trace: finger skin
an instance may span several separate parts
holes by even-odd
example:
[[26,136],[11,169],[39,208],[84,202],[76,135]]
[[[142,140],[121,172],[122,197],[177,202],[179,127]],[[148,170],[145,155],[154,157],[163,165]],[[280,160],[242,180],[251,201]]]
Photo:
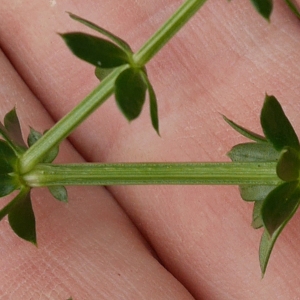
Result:
[[[1,246],[0,267],[0,299],[67,299],[71,296],[75,299],[148,299],[150,295],[158,299],[193,299],[184,287],[158,261],[155,253],[109,192],[104,187],[87,187],[79,188],[68,188],[69,204],[63,204],[55,200],[46,189],[35,189],[32,193],[32,201],[36,217],[38,248],[29,243],[22,240],[15,235],[10,228],[6,217],[0,224],[0,242]],[[30,126],[42,132],[53,125],[51,118],[42,105],[29,89],[2,52],[0,52],[0,66],[1,72],[0,83],[1,117],[15,106],[24,130],[24,136],[28,136],[28,130]],[[57,162],[84,162],[82,158],[68,142],[64,142],[61,146],[60,152]],[[5,205],[12,197],[1,198],[1,207]]]
[[[295,128],[299,125],[299,108],[298,103],[300,70],[297,63],[300,58],[299,23],[283,4],[276,2],[270,25],[261,18],[249,3],[229,2],[215,3],[210,0],[183,30],[149,63],[148,72],[159,99],[161,138],[156,135],[150,124],[148,108],[144,109],[141,118],[129,125],[121,115],[112,98],[75,131],[70,140],[75,148],[89,161],[227,161],[226,154],[234,144],[245,141],[225,125],[219,112],[254,131],[260,132],[259,115],[265,93],[274,94],[279,100]],[[296,216],[278,241],[264,280],[261,280],[257,252],[261,232],[250,228],[252,205],[241,201],[236,187],[166,187],[162,186],[144,187],[128,187],[112,187],[108,189],[154,249],[165,267],[198,299],[292,299],[298,295],[299,277],[297,233],[300,224]],[[93,75],[93,68],[73,57],[55,33],[76,30],[90,31],[70,20],[63,10],[71,11],[112,31],[128,41],[136,51],[143,43],[179,5],[180,1],[157,1],[145,2],[111,0],[98,2],[88,1],[78,7],[67,1],[51,6],[35,0],[25,6],[16,1],[4,1],[4,11],[0,26],[0,45],[32,91],[57,121],[96,86],[97,82]]]

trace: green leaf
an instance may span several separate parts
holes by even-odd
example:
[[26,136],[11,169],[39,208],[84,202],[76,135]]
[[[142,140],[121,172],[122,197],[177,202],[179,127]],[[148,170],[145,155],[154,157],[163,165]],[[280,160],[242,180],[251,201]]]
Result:
[[267,142],[266,138],[247,129],[237,124],[231,120],[226,117],[227,116],[222,115],[225,121],[234,129],[241,134],[247,138],[248,138],[256,142]]
[[288,146],[293,148],[299,151],[300,147],[298,138],[291,124],[284,113],[281,106],[275,97],[266,95],[263,107],[261,113],[261,125],[266,136],[269,141],[274,145],[275,149],[279,151]]
[[285,0],[286,3],[293,13],[299,18],[300,18],[300,10],[298,6],[297,5],[294,0]]
[[[279,152],[275,150],[273,146],[269,143],[245,143],[234,146],[228,154],[232,161],[237,162],[268,162],[277,161],[280,154]],[[242,199],[246,201],[259,201],[264,200],[269,193],[276,187],[276,185],[272,186],[256,185],[243,185],[239,186]]]
[[[54,160],[57,156],[59,152],[59,146],[56,146],[52,148],[43,159],[41,162],[42,163],[50,163],[54,161]],[[29,146],[30,147],[39,140],[42,136],[42,134],[32,128],[30,128],[30,133],[28,136],[27,142]]]
[[153,127],[156,131],[159,136],[159,125],[158,112],[158,108],[156,95],[154,90],[150,82],[147,83],[149,83],[148,88],[149,97],[150,105],[150,112],[152,125]]
[[0,140],[0,174],[5,174],[10,173],[14,171],[14,165],[16,164],[17,158],[16,154],[15,153],[11,147],[10,147],[6,141],[2,140]]
[[111,42],[104,39],[100,38],[90,35],[78,32],[71,33],[61,34],[61,36],[74,55],[87,62],[97,67],[106,68],[112,68],[126,64],[129,62],[129,58],[126,52],[125,53],[122,49]]
[[133,53],[129,45],[123,40],[105,29],[95,24],[76,15],[71,13],[68,13],[71,18],[77,21],[102,34],[107,37],[113,42],[117,45],[124,51],[131,54]]
[[4,119],[4,126],[0,121],[0,134],[7,142],[17,155],[22,155],[26,148],[27,148],[25,144],[23,139],[19,121],[15,109],[14,109],[7,113]]
[[10,194],[11,193],[15,190],[19,188],[18,184],[17,184],[16,180],[15,180],[10,176],[6,174],[1,174],[0,177],[0,197],[3,197]]
[[30,128],[30,132],[27,139],[28,146],[30,147],[35,143],[42,137],[42,133],[41,133],[37,131],[32,128]]
[[4,207],[0,210],[0,221],[9,213],[16,203],[17,203],[25,197],[29,191],[29,189],[27,188],[23,188],[18,195]]
[[297,210],[298,206],[294,206],[296,207],[294,209],[281,225],[274,231],[271,237],[270,236],[266,229],[262,236],[259,249],[259,257],[262,276],[264,276],[269,260],[272,251],[274,247],[276,241],[282,231],[289,221],[293,216]]
[[15,204],[17,201],[15,197],[14,200],[11,201],[5,206],[0,210],[0,221],[8,214],[11,209]]
[[251,0],[251,1],[253,5],[260,14],[261,15],[266,19],[269,20],[272,12],[273,6],[273,1],[271,0]]
[[16,234],[23,239],[32,243],[36,245],[36,239],[35,220],[34,213],[32,209],[31,201],[30,196],[30,189],[26,187],[21,189],[20,193],[11,201],[0,211],[0,221],[8,214],[8,219],[11,227]]
[[263,222],[261,213],[261,209],[263,202],[264,201],[256,201],[254,204],[252,218],[252,222],[251,226],[255,229],[261,228],[263,226]]
[[264,200],[267,196],[276,186],[275,185],[269,186],[271,185],[244,185],[239,187],[240,189],[240,193],[243,200],[248,201],[260,201]]
[[26,144],[24,142],[22,135],[22,133],[18,117],[17,116],[15,108],[8,113],[6,115],[4,119],[4,125],[8,132],[11,140],[18,146],[26,148]]
[[243,162],[243,161],[247,162],[254,161],[252,162],[258,161],[256,162],[262,161],[266,162],[277,161],[279,157],[280,153],[274,149],[272,145],[268,143],[242,143],[244,144],[239,144],[233,147],[230,152],[227,153],[231,160],[235,162]]
[[18,183],[15,176],[13,174],[14,170],[14,166],[15,166],[17,162],[17,158],[15,153],[6,141],[0,140],[0,197],[2,197],[9,194],[13,191],[18,188]]
[[131,121],[138,117],[141,112],[143,105],[144,105],[147,87],[144,81],[141,72],[143,71],[131,68],[130,68],[123,71],[117,78],[115,82],[115,97],[118,105],[120,109],[127,119]]
[[290,182],[286,182],[280,185],[270,192],[270,193],[263,202],[261,210],[264,225],[271,238],[274,233],[289,217],[294,210],[298,207],[300,198],[300,189],[298,188],[299,182],[297,181]]
[[97,78],[98,78],[100,82],[101,81],[111,73],[114,69],[115,68],[102,68],[96,67],[95,70],[95,74]]
[[279,178],[285,181],[293,181],[298,180],[299,176],[300,162],[299,153],[292,148],[290,147],[286,147],[282,152],[276,168],[277,174]]
[[68,197],[66,188],[63,186],[49,186],[48,188],[53,197],[62,202],[68,203]]
[[35,222],[35,218],[31,202],[30,193],[28,192],[13,205],[10,210],[8,214],[8,219],[11,227],[16,234],[23,239],[32,243],[36,246],[36,235]]
[[159,136],[159,126],[158,111],[157,100],[155,92],[151,83],[150,82],[146,73],[146,71],[145,71],[141,73],[145,82],[147,86],[149,96],[150,108],[150,113],[152,125],[153,127],[156,131]]
[[259,252],[259,254],[260,266],[262,274],[262,278],[263,277],[266,271],[267,266],[269,261],[270,256],[276,241],[281,231],[283,226],[281,226],[275,231],[272,237],[271,238],[266,230],[264,230],[260,243]]

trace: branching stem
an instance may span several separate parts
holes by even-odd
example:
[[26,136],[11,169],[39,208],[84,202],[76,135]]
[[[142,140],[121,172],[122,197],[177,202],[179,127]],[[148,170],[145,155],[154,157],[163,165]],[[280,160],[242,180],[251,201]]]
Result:
[[34,144],[26,151],[20,159],[19,168],[21,174],[29,171],[42,160],[53,147],[58,145],[62,141],[93,112],[114,92],[114,81],[119,74],[129,66],[124,66],[116,69],[102,81],[100,85],[87,96],[83,101],[64,117],[59,121],[48,131]]
[[[96,87],[84,100],[69,113],[52,127],[46,134],[24,153],[19,162],[19,170],[21,174],[28,172],[44,158],[49,150],[60,143],[78,126],[91,114],[107,99],[114,93],[114,83],[117,77],[127,66],[122,66],[117,68]],[[135,65],[143,66],[147,62],[174,36],[189,20],[200,8],[207,0],[186,0],[171,17],[144,45],[133,57]]]

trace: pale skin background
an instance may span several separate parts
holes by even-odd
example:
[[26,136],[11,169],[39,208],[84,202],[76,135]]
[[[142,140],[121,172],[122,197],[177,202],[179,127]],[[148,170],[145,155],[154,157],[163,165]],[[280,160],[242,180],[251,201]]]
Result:
[[[13,235],[6,218],[0,225],[0,299],[72,299],[300,299],[299,215],[295,216],[278,241],[265,277],[261,281],[258,257],[258,248],[261,232],[250,228],[252,205],[240,199],[237,187],[171,186],[69,188],[69,204],[65,205],[53,200],[46,190],[34,190],[33,203],[37,221],[38,249]],[[159,100],[161,138],[156,135],[150,124],[147,106],[139,119],[129,124],[118,110],[112,98],[73,133],[68,142],[62,144],[58,162],[81,162],[85,160],[99,162],[168,161],[227,161],[226,153],[235,143],[246,141],[227,126],[222,119],[220,113],[253,130],[260,131],[259,114],[265,93],[276,95],[296,129],[300,128],[299,112],[300,70],[300,23],[280,1],[275,1],[275,8],[270,25],[254,11],[249,1],[228,1],[209,1],[193,19],[148,65],[148,71]],[[68,112],[98,84],[93,74],[93,68],[73,56],[56,33],[77,30],[92,32],[69,18],[65,11],[70,11],[94,22],[121,36],[137,50],[143,43],[182,2],[170,0],[135,1],[131,0],[41,1],[2,0],[0,8],[0,88],[1,118],[15,105],[26,136],[30,125],[42,132]],[[1,206],[9,200],[2,199]]]

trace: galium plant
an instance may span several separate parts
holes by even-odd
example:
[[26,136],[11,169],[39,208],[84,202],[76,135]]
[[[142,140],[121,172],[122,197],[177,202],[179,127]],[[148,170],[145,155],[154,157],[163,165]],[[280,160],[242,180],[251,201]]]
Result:
[[[31,203],[31,188],[47,187],[54,197],[63,202],[67,202],[67,191],[65,186],[74,185],[120,185],[171,184],[236,185],[240,187],[241,197],[246,201],[254,202],[252,226],[256,229],[263,228],[259,252],[261,270],[264,275],[275,242],[281,232],[296,211],[300,203],[300,186],[299,181],[300,159],[300,146],[298,137],[276,98],[266,94],[260,117],[260,121],[264,136],[255,133],[237,124],[224,116],[224,120],[234,129],[252,142],[235,145],[228,154],[232,162],[200,163],[168,163],[52,164],[58,153],[58,145],[113,93],[119,108],[128,121],[136,119],[140,114],[148,96],[150,107],[150,116],[153,128],[159,134],[158,106],[154,89],[147,74],[146,64],[203,5],[206,0],[186,0],[171,18],[135,53],[125,41],[97,25],[71,13],[69,17],[96,31],[99,36],[78,32],[61,34],[62,38],[73,53],[81,59],[95,66],[95,73],[101,82],[82,102],[50,129],[42,134],[32,129],[26,143],[23,139],[20,125],[15,108],[9,112],[0,125],[0,133],[3,138],[0,142],[0,197],[6,196],[17,189],[19,194],[0,211],[0,220],[7,216],[11,227],[17,235],[33,244],[37,243],[35,218]],[[272,0],[257,1],[252,0],[253,5],[262,16],[268,20],[272,11]],[[287,4],[299,18],[299,12],[292,0],[285,0]]]

